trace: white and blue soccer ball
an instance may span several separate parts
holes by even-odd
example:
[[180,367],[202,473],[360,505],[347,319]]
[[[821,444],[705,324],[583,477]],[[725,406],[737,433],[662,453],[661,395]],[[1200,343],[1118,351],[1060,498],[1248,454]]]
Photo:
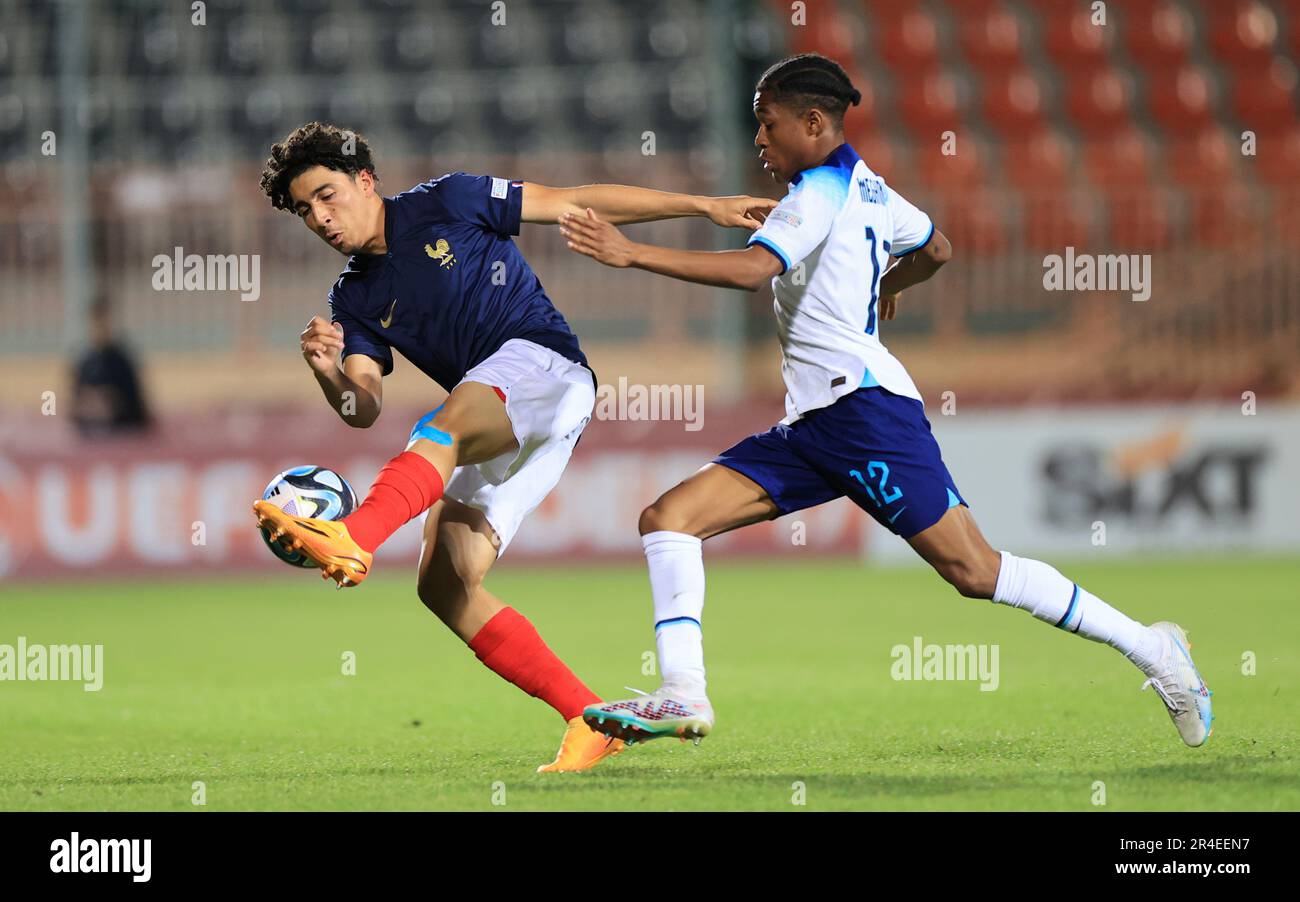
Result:
[[[274,477],[267,486],[262,497],[292,516],[337,520],[350,514],[357,506],[357,498],[352,488],[340,474],[328,468],[313,466],[299,466],[288,469]],[[263,539],[276,557],[288,564],[301,567],[313,567],[313,562],[299,551],[288,551],[262,530]]]

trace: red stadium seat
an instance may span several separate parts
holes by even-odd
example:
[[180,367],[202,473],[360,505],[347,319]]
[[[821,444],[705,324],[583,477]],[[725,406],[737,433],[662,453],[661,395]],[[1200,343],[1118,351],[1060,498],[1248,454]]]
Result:
[[903,80],[940,68],[940,60],[937,25],[931,16],[918,10],[912,10],[882,24],[876,50]]
[[[853,60],[857,48],[861,43],[860,20],[843,16],[839,13],[837,4],[831,0],[813,0],[807,4],[805,25],[791,25],[788,30],[791,36],[792,49],[796,52],[817,52],[841,62]],[[785,16],[788,23],[790,15],[790,7],[785,5]]]
[[1085,146],[1083,151],[1084,171],[1093,182],[1104,190],[1122,190],[1134,186],[1148,186],[1153,180],[1153,160],[1154,152],[1149,140],[1136,130],[1129,130],[1107,139],[1094,141]]
[[1291,130],[1258,136],[1255,157],[1243,157],[1245,168],[1256,172],[1263,181],[1278,188],[1296,189],[1300,184],[1300,126],[1292,126]]
[[1193,236],[1199,244],[1220,248],[1244,248],[1256,244],[1261,236],[1260,215],[1247,190],[1240,182],[1231,181],[1207,184],[1189,192],[1189,199],[1192,210]]
[[1007,243],[1006,227],[1001,217],[1001,212],[1004,208],[993,191],[985,187],[979,187],[950,196],[940,204],[935,221],[941,230],[962,253],[996,253],[1005,250]]
[[860,4],[862,11],[875,28],[882,24],[895,22],[907,14],[925,9],[926,0],[861,0]]
[[1300,193],[1292,186],[1291,191],[1273,198],[1271,216],[1260,218],[1267,225],[1260,228],[1262,233],[1266,227],[1270,239],[1279,241],[1289,247],[1300,249]]
[[1108,196],[1107,211],[1106,240],[1109,246],[1128,250],[1154,250],[1166,247],[1170,240],[1169,202],[1162,192],[1149,186],[1144,186],[1132,191],[1113,192]]
[[1193,188],[1233,178],[1237,168],[1235,164],[1240,157],[1240,145],[1230,140],[1230,136],[1216,125],[1209,125],[1198,133],[1178,140],[1168,142],[1165,148],[1165,167],[1176,183]]
[[1017,188],[1029,191],[1048,188],[1061,189],[1074,178],[1076,150],[1074,145],[1057,132],[1045,128],[1005,144],[1004,169],[1006,180]]
[[899,116],[920,141],[937,143],[945,130],[958,130],[962,120],[959,111],[958,85],[955,79],[946,72],[936,71],[921,77],[919,85],[900,101]]
[[1066,91],[1066,109],[1073,123],[1086,135],[1094,137],[1111,135],[1130,126],[1132,119],[1133,89],[1130,80],[1124,75],[1114,69],[1102,68],[1069,79]]
[[870,17],[885,19],[896,18],[907,13],[926,6],[929,0],[860,0],[862,11]]
[[902,150],[895,141],[877,132],[871,131],[860,131],[846,136],[863,161],[875,172],[884,177],[891,186],[910,183],[914,178],[911,165],[910,155]]
[[1182,6],[1168,0],[1162,1],[1143,10],[1125,9],[1127,45],[1129,55],[1140,65],[1148,69],[1171,68],[1181,65],[1188,59],[1195,34],[1195,23],[1189,12]]
[[1208,74],[1192,65],[1175,69],[1163,69],[1151,74],[1147,83],[1148,105],[1154,118],[1168,135],[1186,136],[1203,130],[1213,122],[1212,101],[1212,81]]
[[851,123],[855,123],[860,130],[864,127],[877,128],[881,118],[879,109],[877,93],[872,79],[860,70],[852,66],[846,66],[847,72],[853,85],[860,91],[861,99],[858,106],[848,108],[845,117],[845,128],[849,128]]
[[1234,82],[1232,90],[1232,108],[1234,114],[1244,127],[1262,134],[1289,130],[1296,121],[1296,95],[1297,75],[1295,65],[1281,57],[1276,57],[1267,69],[1259,71],[1252,70],[1240,72]]
[[[946,5],[949,10],[949,14],[955,17],[965,15],[983,15],[995,9],[1006,7],[1006,0],[938,0]],[[875,0],[863,0],[870,5]]]
[[1075,9],[1080,5],[1074,0],[1028,0],[1028,4],[1038,10],[1041,14],[1048,15],[1063,15],[1068,14],[1071,10]]
[[1277,18],[1270,8],[1257,0],[1223,0],[1212,5],[1208,11],[1210,24],[1209,31],[1211,49],[1216,56],[1237,70],[1266,68],[1277,50],[1279,31]]
[[[1039,11],[1042,15],[1068,15],[1082,7],[1086,9],[1091,13],[1091,0],[1023,0],[1023,2]],[[1133,10],[1144,10],[1163,1],[1161,0],[1122,0],[1118,3],[1107,3],[1107,25],[1112,24],[1113,20],[1108,17],[1118,10],[1126,14]]]
[[1291,57],[1294,59],[1300,59],[1300,0],[1298,0],[1295,11],[1290,16],[1290,24],[1289,28],[1288,41]]
[[1065,192],[1053,189],[1030,192],[1024,195],[1023,240],[1030,250],[1059,253],[1066,246],[1082,247],[1088,243],[1090,228],[1090,217],[1084,197],[1076,192]]
[[914,151],[914,162],[919,166],[919,178],[929,187],[945,191],[964,191],[993,182],[995,172],[991,152],[987,145],[968,133],[956,136],[955,153],[948,155],[942,153],[942,146],[937,140],[932,144],[923,144]]
[[1046,44],[1048,56],[1059,66],[1074,75],[1106,66],[1116,30],[1109,22],[1104,26],[1094,25],[1087,4],[1071,6],[1070,11],[1060,14],[1053,14],[1049,17],[1046,28]]
[[1040,129],[1044,122],[1044,87],[1036,77],[1027,70],[1021,70],[986,75],[984,80],[983,113],[986,120],[995,128],[1010,139]]
[[980,13],[964,9],[960,12],[960,46],[973,66],[986,72],[1004,72],[1022,65],[1023,26],[1017,16],[999,6],[992,6]]

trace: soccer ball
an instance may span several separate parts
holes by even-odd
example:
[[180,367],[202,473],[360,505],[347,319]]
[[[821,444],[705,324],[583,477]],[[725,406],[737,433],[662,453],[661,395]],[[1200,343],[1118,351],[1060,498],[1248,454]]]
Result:
[[[358,505],[354,490],[341,475],[328,468],[313,466],[298,466],[274,476],[261,497],[293,516],[337,520],[350,514]],[[276,557],[288,564],[301,567],[315,567],[312,561],[299,551],[289,551],[273,540],[265,530],[261,530],[262,538]]]

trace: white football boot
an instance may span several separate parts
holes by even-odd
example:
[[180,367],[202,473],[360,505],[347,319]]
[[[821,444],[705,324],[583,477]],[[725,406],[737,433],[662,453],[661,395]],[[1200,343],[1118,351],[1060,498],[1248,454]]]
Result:
[[593,730],[624,741],[628,745],[655,738],[677,736],[683,741],[691,739],[698,745],[700,740],[710,732],[714,723],[714,712],[707,698],[688,698],[667,685],[649,694],[630,687],[624,687],[639,694],[636,698],[594,704],[584,709],[583,719]]
[[1175,623],[1162,621],[1151,624],[1150,628],[1161,634],[1164,645],[1163,653],[1157,663],[1147,672],[1148,678],[1140,688],[1153,687],[1165,705],[1184,742],[1191,747],[1201,746],[1209,739],[1212,729],[1211,693],[1195,667],[1189,652],[1190,647],[1185,630]]

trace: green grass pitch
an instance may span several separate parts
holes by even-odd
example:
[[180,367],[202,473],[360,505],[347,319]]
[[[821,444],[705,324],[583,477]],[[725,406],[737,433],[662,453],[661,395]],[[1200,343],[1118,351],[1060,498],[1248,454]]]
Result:
[[[413,573],[382,572],[358,590],[334,591],[310,573],[277,573],[236,582],[207,580],[8,587],[0,604],[0,643],[103,643],[105,687],[95,694],[74,683],[0,682],[0,809],[192,810],[193,782],[206,784],[206,809],[435,809],[519,811],[561,809],[977,810],[1300,809],[1300,630],[1296,629],[1300,560],[1204,560],[1062,565],[1065,573],[1143,621],[1174,618],[1188,628],[1198,664],[1216,696],[1214,736],[1203,749],[1184,748],[1154,692],[1138,692],[1143,676],[1113,650],[1053,629],[1022,612],[958,597],[926,569],[868,569],[850,562],[721,563],[710,567],[705,646],[718,725],[700,747],[664,739],[636,747],[584,774],[538,775],[533,769],[553,756],[563,729],[558,715],[488,672],[413,596]],[[533,619],[552,647],[598,692],[622,697],[625,685],[653,689],[658,677],[641,675],[643,653],[653,648],[649,592],[641,565],[520,568],[505,561],[488,586]],[[890,649],[919,635],[927,643],[997,643],[1001,675],[997,691],[981,692],[977,682],[894,681]],[[342,675],[343,654],[355,652],[356,675]],[[1242,674],[1245,653],[1254,653],[1256,674]]]

